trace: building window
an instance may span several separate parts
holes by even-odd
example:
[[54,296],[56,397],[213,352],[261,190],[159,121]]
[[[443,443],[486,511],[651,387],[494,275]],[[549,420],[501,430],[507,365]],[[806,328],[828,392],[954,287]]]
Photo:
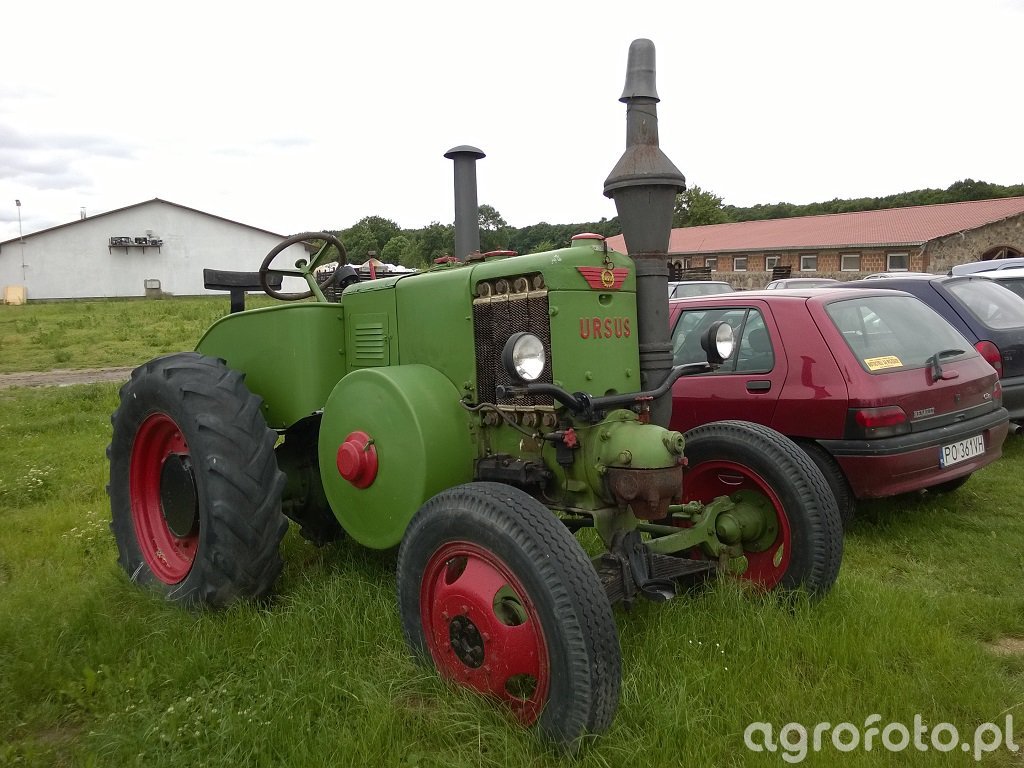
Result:
[[800,256],[800,268],[802,272],[812,272],[817,270],[817,254],[804,254]]
[[747,271],[747,266],[748,256],[735,256],[733,264],[733,270],[737,272],[743,272]]
[[909,253],[889,253],[887,256],[887,271],[908,271],[909,267]]
[[781,256],[765,256],[765,270],[770,272],[771,271],[779,266]]
[[841,254],[841,271],[860,271],[861,267],[860,265],[861,259],[860,254]]
[[713,272],[717,271],[717,257],[707,257],[704,261],[704,266],[708,268]]

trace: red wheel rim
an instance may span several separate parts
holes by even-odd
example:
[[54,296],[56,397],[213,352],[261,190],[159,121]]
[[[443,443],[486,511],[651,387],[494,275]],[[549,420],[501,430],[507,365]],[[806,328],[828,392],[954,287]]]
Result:
[[155,577],[166,584],[177,584],[187,576],[195,559],[199,538],[198,523],[185,535],[177,535],[171,531],[166,518],[163,501],[165,465],[169,458],[175,461],[187,460],[190,455],[188,446],[176,422],[164,413],[155,413],[146,418],[137,431],[132,449],[129,477],[131,509],[137,540],[143,557]]
[[762,551],[743,551],[749,565],[741,577],[769,589],[779,584],[788,569],[791,557],[791,531],[789,522],[782,503],[770,485],[757,473],[746,466],[727,461],[707,461],[693,466],[685,472],[683,485],[685,502],[697,500],[707,503],[719,496],[730,496],[740,490],[753,491],[766,497],[775,513],[778,525],[778,534],[770,546]]
[[436,666],[443,676],[508,705],[523,724],[528,725],[536,721],[548,696],[550,673],[547,647],[537,611],[520,582],[504,562],[490,551],[473,543],[459,541],[445,544],[430,559],[425,569],[420,591],[420,612],[427,645]]

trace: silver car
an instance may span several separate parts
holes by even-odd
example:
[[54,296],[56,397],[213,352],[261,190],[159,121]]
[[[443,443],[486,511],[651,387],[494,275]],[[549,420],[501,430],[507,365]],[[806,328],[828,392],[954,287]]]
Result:
[[807,288],[830,287],[840,282],[839,280],[828,278],[785,278],[771,281],[765,287],[765,289]]
[[668,286],[668,295],[669,299],[710,295],[731,292],[735,289],[728,283],[723,281],[696,280],[692,281],[669,281]]
[[902,271],[893,271],[891,272],[885,272],[869,274],[859,279],[866,280],[889,279],[918,278],[932,278],[938,276],[934,273]]

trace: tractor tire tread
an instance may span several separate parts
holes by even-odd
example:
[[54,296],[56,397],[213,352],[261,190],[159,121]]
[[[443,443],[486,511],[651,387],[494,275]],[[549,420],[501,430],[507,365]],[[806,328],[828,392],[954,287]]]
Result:
[[403,631],[417,658],[429,664],[430,660],[417,610],[410,613],[410,597],[418,603],[419,579],[402,578],[417,567],[411,561],[425,559],[415,545],[425,529],[444,525],[454,531],[460,526],[470,526],[486,539],[498,536],[519,546],[525,562],[532,564],[551,597],[552,608],[567,646],[565,650],[575,706],[546,707],[539,724],[547,737],[563,746],[576,744],[583,735],[602,732],[610,726],[618,705],[621,671],[621,652],[611,607],[593,565],[575,538],[552,513],[532,497],[517,488],[499,483],[478,482],[450,489],[429,500],[411,521],[398,555],[399,602],[403,609]]
[[[107,450],[112,476],[107,487],[112,509],[111,526],[119,547],[119,562],[131,578],[154,584],[169,599],[192,605],[222,608],[239,599],[263,599],[269,596],[282,568],[279,546],[288,524],[281,511],[281,498],[286,476],[278,469],[273,451],[276,434],[266,426],[261,410],[261,399],[246,388],[243,375],[228,368],[223,361],[191,352],[162,356],[137,367],[120,391],[120,406],[111,416],[115,434]],[[200,512],[200,544],[188,574],[178,584],[168,585],[157,580],[146,566],[135,537],[128,486],[128,474],[136,428],[152,411],[166,411],[185,433],[197,478]]]

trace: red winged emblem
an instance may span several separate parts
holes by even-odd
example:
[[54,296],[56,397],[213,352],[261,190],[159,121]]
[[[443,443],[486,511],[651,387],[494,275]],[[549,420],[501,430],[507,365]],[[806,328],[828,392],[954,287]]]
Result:
[[629,272],[628,268],[583,267],[576,267],[591,288],[597,290],[620,290]]

